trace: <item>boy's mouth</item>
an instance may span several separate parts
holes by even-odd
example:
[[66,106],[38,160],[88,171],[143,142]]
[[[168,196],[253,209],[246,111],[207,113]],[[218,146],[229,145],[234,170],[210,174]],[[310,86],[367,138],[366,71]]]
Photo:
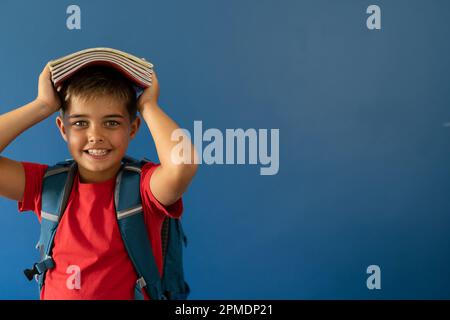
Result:
[[111,152],[111,149],[90,149],[86,150],[83,150],[83,152],[92,158],[97,160],[101,160],[107,157],[110,152]]

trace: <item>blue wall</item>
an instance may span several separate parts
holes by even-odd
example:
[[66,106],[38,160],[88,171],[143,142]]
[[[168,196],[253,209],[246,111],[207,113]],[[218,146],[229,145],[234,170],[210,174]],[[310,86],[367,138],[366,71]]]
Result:
[[[161,87],[160,105],[179,125],[192,131],[194,120],[202,120],[204,128],[255,128],[280,128],[280,168],[277,175],[261,176],[258,165],[202,165],[192,185],[184,197],[185,209],[183,222],[190,241],[185,256],[185,272],[192,289],[191,299],[367,299],[450,298],[450,235],[450,124],[450,27],[450,3],[446,1],[319,0],[139,1],[96,1],[4,1],[0,2],[0,112],[5,113],[30,101],[36,96],[38,75],[47,61],[84,48],[104,46],[120,49],[146,58],[155,64]],[[36,259],[34,245],[38,239],[39,223],[32,213],[18,214],[16,202],[1,198],[0,299],[38,299],[37,286],[25,279],[21,271]],[[14,141],[2,154],[16,160],[51,164],[69,156],[65,143],[57,131],[54,115],[28,130]],[[127,152],[134,157],[146,157],[158,161],[152,139],[145,125]],[[368,30],[366,9],[371,3],[381,7],[381,30]],[[72,3],[81,7],[81,30],[68,30],[66,9]],[[366,268],[373,264],[381,267],[381,290],[368,290]]]

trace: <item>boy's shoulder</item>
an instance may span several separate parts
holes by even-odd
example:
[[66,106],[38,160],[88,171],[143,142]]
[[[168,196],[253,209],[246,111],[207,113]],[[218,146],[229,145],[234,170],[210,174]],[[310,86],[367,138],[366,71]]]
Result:
[[[56,174],[70,171],[71,168],[75,169],[73,165],[77,162],[72,158],[68,158],[66,159],[48,164],[33,162],[21,161],[27,176],[37,176],[41,179],[44,179],[49,176]],[[154,170],[157,166],[161,165],[159,163],[155,163],[145,157],[141,159],[136,159],[128,156],[122,160],[123,168],[134,170],[138,172],[142,175]]]
[[[150,168],[159,165],[144,157],[141,159],[137,159],[129,156],[125,156],[122,160],[123,167],[134,167],[142,169],[145,167],[146,168]],[[73,165],[73,164],[77,162],[72,158],[67,158],[69,159],[62,160],[57,162],[50,165],[45,164],[31,163],[33,164],[41,166],[46,166],[47,170],[51,170],[63,167],[69,167]]]

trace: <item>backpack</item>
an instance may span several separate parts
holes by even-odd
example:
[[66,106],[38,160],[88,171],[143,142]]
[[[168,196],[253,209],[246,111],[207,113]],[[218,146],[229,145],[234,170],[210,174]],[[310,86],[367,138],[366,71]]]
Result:
[[[128,254],[136,272],[137,276],[135,291],[135,300],[143,300],[142,288],[144,289],[152,300],[186,300],[191,290],[184,279],[182,257],[182,247],[187,245],[187,239],[184,233],[179,219],[165,217],[162,227],[161,235],[163,256],[163,274],[161,278],[156,265],[144,220],[140,194],[140,178],[141,168],[148,160],[144,159],[139,161],[125,155],[117,175],[114,196],[114,201],[118,226]],[[77,168],[77,164],[72,158],[48,168],[43,179],[41,222],[41,232],[39,241],[36,247],[40,253],[40,261],[34,264],[32,269],[23,270],[30,282],[35,276],[41,291],[44,284],[46,271],[55,267],[52,257],[52,251],[54,239],[58,225],[67,205]]]

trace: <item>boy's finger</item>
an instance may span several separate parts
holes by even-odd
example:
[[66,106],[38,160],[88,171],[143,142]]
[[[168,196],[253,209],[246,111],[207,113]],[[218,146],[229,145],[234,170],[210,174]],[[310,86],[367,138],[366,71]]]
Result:
[[46,75],[51,72],[50,71],[48,64],[44,67],[44,68],[41,74],[45,76]]

